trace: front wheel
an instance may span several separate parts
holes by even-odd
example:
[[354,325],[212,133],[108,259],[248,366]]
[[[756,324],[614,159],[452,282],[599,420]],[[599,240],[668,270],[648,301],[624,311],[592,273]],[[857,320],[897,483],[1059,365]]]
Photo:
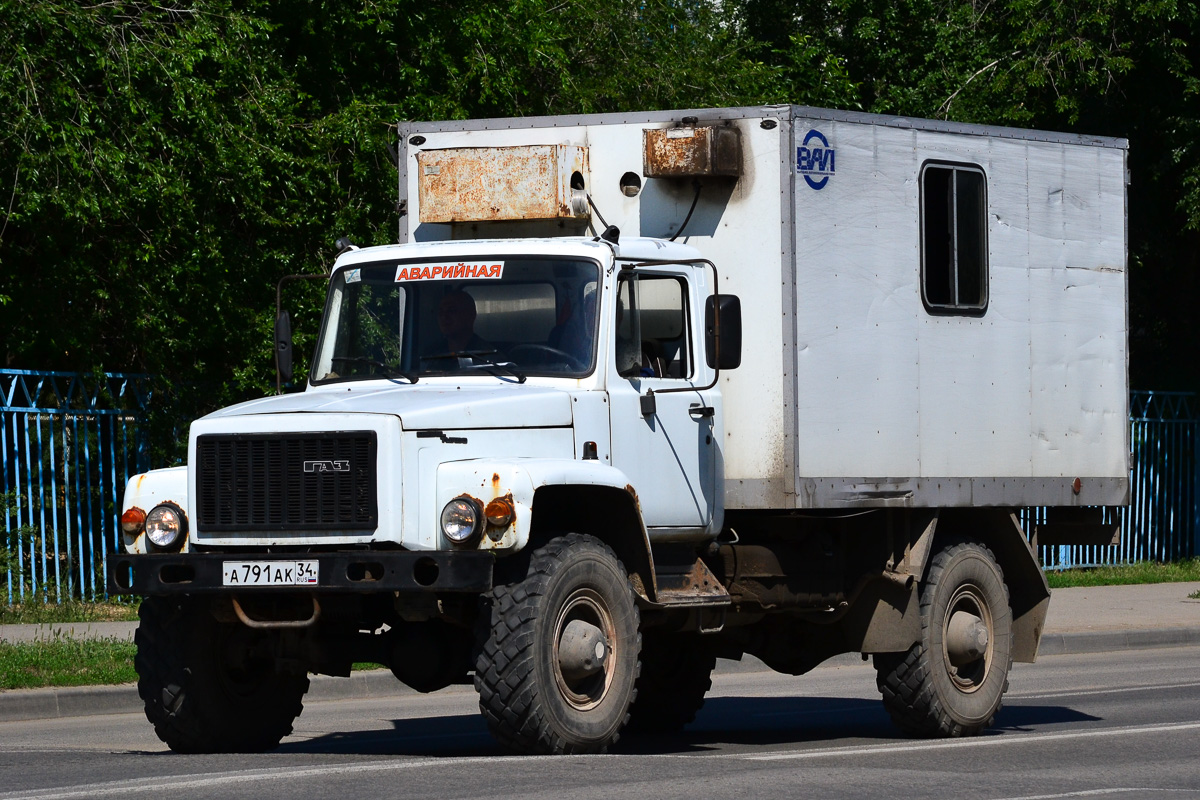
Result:
[[712,684],[711,675],[716,665],[716,656],[698,634],[667,634],[651,631],[644,634],[641,673],[637,683],[637,697],[631,709],[628,729],[632,732],[651,734],[676,733],[692,722],[705,701],[705,696]]
[[946,547],[934,557],[921,593],[920,610],[922,631],[921,640],[904,653],[876,655],[877,683],[893,721],[907,734],[919,736],[971,736],[987,728],[1000,708],[1011,665],[1012,617],[1002,571],[988,547],[968,541]]
[[144,700],[145,712],[159,738],[178,753],[260,752],[272,749],[292,730],[292,722],[302,711],[302,699],[309,685],[307,675],[277,672],[270,636],[235,623],[221,623],[198,601],[148,597],[141,602],[139,626],[135,635],[139,695]]
[[480,707],[494,737],[510,750],[526,753],[600,753],[617,740],[635,694],[640,648],[639,617],[624,567],[610,548],[591,536],[570,534],[553,539],[533,554],[525,577],[517,583],[494,588],[490,598],[490,626],[476,664],[475,686],[480,696]]

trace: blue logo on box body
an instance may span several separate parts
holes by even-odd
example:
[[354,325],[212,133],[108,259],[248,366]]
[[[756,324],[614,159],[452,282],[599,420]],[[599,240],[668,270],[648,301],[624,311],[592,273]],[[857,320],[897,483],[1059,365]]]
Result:
[[805,181],[813,190],[822,190],[835,172],[835,152],[824,135],[813,128],[804,136],[803,145],[797,148],[797,171],[804,176]]

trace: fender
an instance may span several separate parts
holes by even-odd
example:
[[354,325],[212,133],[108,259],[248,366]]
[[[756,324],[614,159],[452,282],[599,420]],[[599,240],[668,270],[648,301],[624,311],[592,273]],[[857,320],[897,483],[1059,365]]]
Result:
[[[624,517],[627,536],[615,531],[611,526],[596,526],[596,519],[582,519],[587,514],[581,506],[578,510],[585,529],[573,525],[570,530],[593,533],[610,545],[625,562],[638,593],[648,599],[654,599],[656,583],[648,533],[641,517],[636,495],[626,474],[619,469],[596,461],[547,458],[482,458],[440,464],[437,474],[437,513],[456,496],[467,495],[484,507],[495,498],[509,498],[514,509],[514,519],[503,532],[491,528],[481,539],[477,547],[502,553],[519,551],[530,544],[535,497],[539,490],[585,488],[618,492],[629,501],[629,514]],[[442,542],[442,547],[450,547],[449,542]]]
[[[155,506],[167,502],[173,503],[182,509],[186,518],[188,514],[188,468],[183,466],[160,469],[132,476],[126,486],[122,506],[121,513],[135,507],[148,514]],[[124,552],[132,554],[142,554],[150,552],[143,529],[135,535],[128,534],[121,530]],[[188,540],[184,542],[182,551],[187,552],[189,547],[191,531],[190,524]]]

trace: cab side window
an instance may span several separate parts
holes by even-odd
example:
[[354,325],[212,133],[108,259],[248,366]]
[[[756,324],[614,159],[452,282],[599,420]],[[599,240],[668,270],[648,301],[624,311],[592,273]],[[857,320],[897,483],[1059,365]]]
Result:
[[617,372],[624,377],[686,379],[692,376],[691,345],[686,282],[674,276],[634,275],[621,277],[618,284],[616,338]]

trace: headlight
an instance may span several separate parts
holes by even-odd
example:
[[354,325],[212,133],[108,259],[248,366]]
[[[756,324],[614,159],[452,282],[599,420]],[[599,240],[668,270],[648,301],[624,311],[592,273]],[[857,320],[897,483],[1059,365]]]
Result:
[[163,504],[152,509],[146,517],[145,528],[147,537],[154,546],[160,549],[171,549],[177,547],[186,533],[186,526],[183,513],[179,508],[173,505]]
[[444,534],[452,543],[460,545],[465,543],[472,539],[480,528],[483,517],[483,513],[476,501],[466,496],[453,499],[445,506],[441,514],[441,527]]

